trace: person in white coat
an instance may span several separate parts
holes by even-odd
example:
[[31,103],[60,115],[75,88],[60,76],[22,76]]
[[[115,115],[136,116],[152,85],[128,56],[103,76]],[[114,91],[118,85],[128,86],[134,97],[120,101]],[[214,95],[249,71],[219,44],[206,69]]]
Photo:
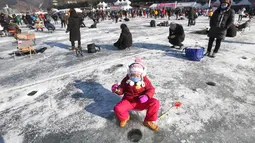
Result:
[[246,14],[244,13],[246,9],[245,8],[241,8],[238,12],[239,15],[238,22],[241,22],[242,21],[242,17]]
[[1,23],[0,25],[0,36],[5,36],[4,27],[2,27]]

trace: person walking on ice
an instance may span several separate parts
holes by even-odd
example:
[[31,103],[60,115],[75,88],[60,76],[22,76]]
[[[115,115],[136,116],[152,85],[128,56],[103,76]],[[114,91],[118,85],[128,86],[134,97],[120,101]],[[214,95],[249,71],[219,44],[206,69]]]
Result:
[[116,93],[118,95],[124,95],[121,101],[115,105],[114,110],[115,113],[120,122],[119,126],[122,128],[125,127],[130,118],[129,111],[132,110],[147,110],[146,116],[143,123],[144,125],[145,126],[155,131],[159,130],[158,126],[154,123],[158,118],[158,112],[160,104],[158,100],[154,98],[153,98],[155,91],[155,89],[148,78],[146,76],[146,67],[142,64],[141,57],[140,59],[139,57],[135,59],[135,62],[130,65],[129,64],[128,72],[125,78],[121,81],[120,85],[116,84],[112,85],[112,92]]
[[[221,4],[213,14],[210,20],[210,29],[208,35],[209,39],[207,51],[205,54],[207,56],[212,57],[214,58],[220,49],[221,43],[225,38],[227,31],[227,29],[233,24],[235,17],[234,19],[235,11],[230,8],[231,6],[231,0],[221,0]],[[215,39],[216,39],[216,43],[215,50],[214,48],[212,55],[211,53],[212,47]]]
[[[76,12],[75,9],[72,8],[68,11],[70,12],[70,16],[68,20],[68,23],[66,33],[70,32],[69,37],[70,43],[71,41],[72,49],[73,51],[78,50],[82,51],[81,42],[81,38],[80,27],[81,23],[79,22],[81,22],[80,18]],[[78,48],[76,48],[75,43],[75,41],[78,41]]]

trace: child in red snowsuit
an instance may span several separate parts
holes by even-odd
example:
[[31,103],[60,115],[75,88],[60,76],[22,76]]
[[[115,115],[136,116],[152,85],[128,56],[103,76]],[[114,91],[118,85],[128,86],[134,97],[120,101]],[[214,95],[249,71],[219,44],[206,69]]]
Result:
[[124,95],[121,101],[114,106],[114,111],[117,117],[120,121],[120,127],[124,127],[127,123],[127,122],[130,118],[129,114],[129,110],[147,110],[147,113],[144,121],[144,125],[155,131],[158,131],[158,126],[152,121],[156,121],[158,117],[158,112],[160,103],[157,99],[153,98],[155,91],[155,89],[148,78],[146,76],[146,68],[141,62],[141,58],[136,58],[135,62],[130,65],[129,67],[127,76],[122,80],[120,85],[116,84],[115,83],[112,87],[112,91],[117,94],[120,95]]

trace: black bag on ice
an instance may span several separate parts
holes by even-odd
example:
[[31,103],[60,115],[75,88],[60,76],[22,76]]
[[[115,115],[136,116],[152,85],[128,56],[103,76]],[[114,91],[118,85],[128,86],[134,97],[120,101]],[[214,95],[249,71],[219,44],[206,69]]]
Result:
[[93,44],[89,44],[87,45],[88,53],[95,53],[100,51],[101,50],[100,47],[95,45],[95,43],[91,43]]
[[126,17],[125,19],[124,17],[124,21],[127,21],[125,22],[130,21],[130,19]]
[[151,20],[150,25],[150,27],[156,27],[156,21],[155,20]]
[[92,24],[89,28],[97,28],[97,23],[96,22]]

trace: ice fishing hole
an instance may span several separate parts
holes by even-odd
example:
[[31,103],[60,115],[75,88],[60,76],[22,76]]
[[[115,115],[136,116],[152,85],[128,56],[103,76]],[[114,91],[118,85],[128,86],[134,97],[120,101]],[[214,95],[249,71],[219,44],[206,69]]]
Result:
[[247,57],[243,56],[244,57],[240,57],[243,59],[247,59]]
[[212,86],[216,86],[216,83],[214,82],[208,81],[210,82],[206,82],[207,85]]
[[127,137],[128,135],[128,140],[132,142],[139,142],[141,140],[142,136],[142,132],[138,129],[133,129],[129,131]]
[[38,91],[33,91],[27,94],[28,96],[32,96],[36,94]]
[[123,67],[125,65],[121,64],[117,64],[116,67]]

